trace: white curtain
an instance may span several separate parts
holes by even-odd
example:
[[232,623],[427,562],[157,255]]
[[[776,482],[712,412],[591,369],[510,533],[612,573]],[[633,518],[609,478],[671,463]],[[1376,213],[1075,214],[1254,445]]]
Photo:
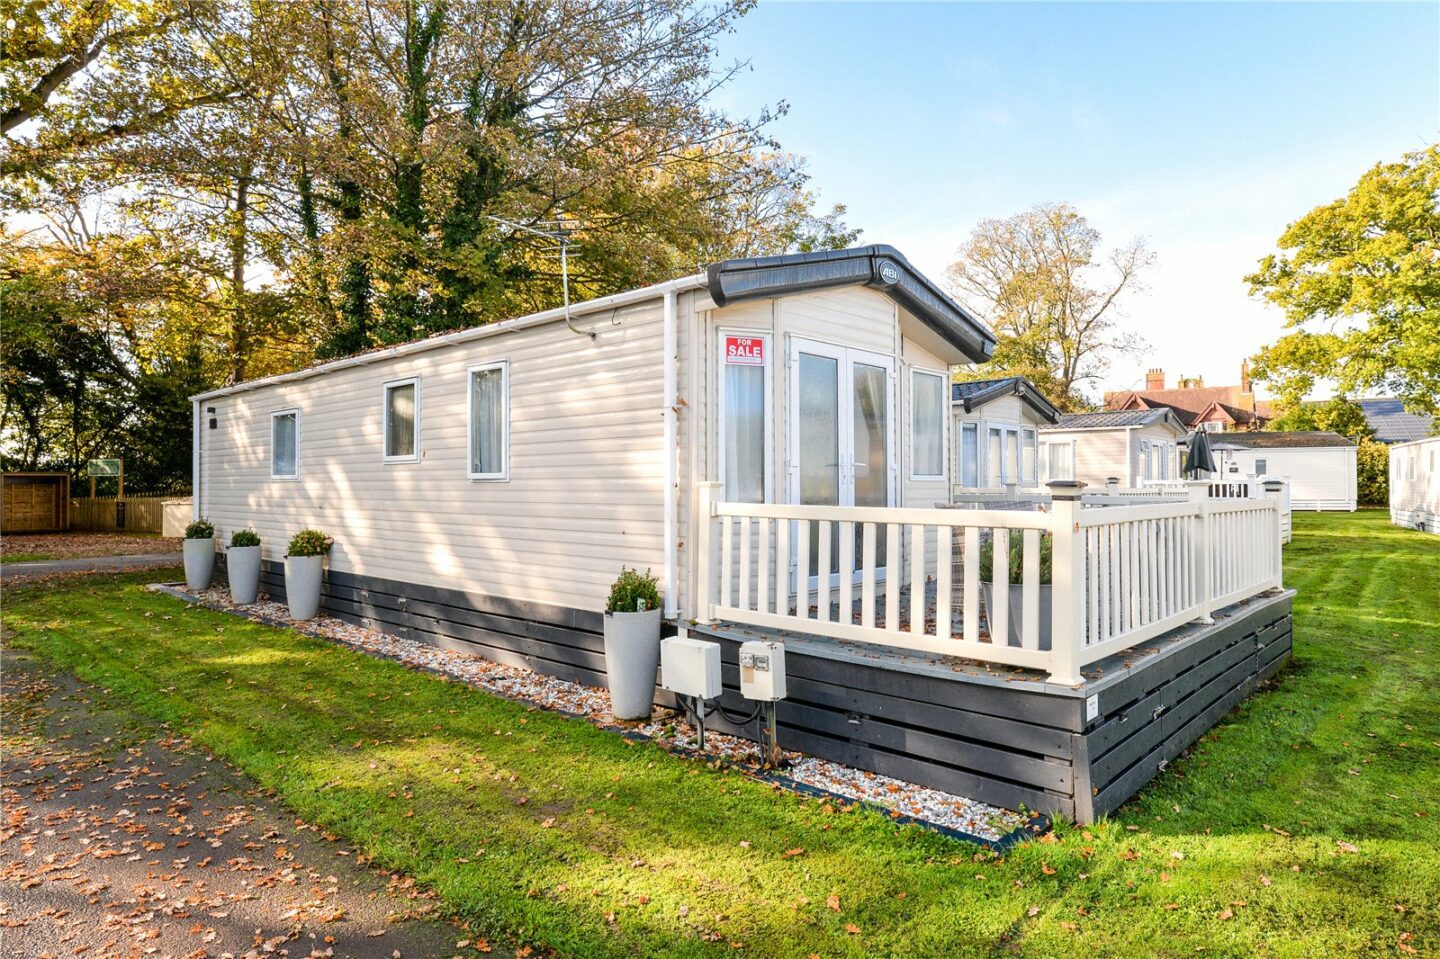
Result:
[[474,371],[471,384],[471,472],[477,474],[502,474],[505,470],[504,457],[505,377],[503,367]]
[[758,503],[764,501],[765,387],[764,366],[738,365],[725,365],[725,423],[724,450],[726,496],[729,501]]
[[386,456],[413,456],[415,452],[415,383],[392,386],[387,392],[388,406],[386,422]]
[[297,445],[296,414],[288,413],[272,417],[272,475],[281,476],[293,476],[297,474]]
[[916,373],[913,378],[912,415],[912,471],[917,476],[940,476],[944,474],[944,399],[945,379],[939,376]]
[[979,484],[978,465],[978,427],[976,423],[962,424],[961,454],[962,460],[962,484],[967,488],[978,488]]

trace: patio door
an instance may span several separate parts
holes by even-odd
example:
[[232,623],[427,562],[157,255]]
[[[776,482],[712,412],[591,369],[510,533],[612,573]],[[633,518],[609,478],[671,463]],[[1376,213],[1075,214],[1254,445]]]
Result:
[[[789,471],[791,503],[842,506],[891,506],[895,498],[895,363],[893,357],[795,338],[790,349]],[[809,556],[803,559],[805,574],[814,586],[818,568],[818,537],[812,536]],[[839,537],[832,537],[830,563],[832,584],[839,585]],[[886,563],[884,541],[877,543],[876,562],[881,576]],[[861,560],[860,530],[857,526],[854,555],[857,565]],[[792,570],[801,558],[791,556]],[[851,569],[848,574],[855,578],[859,571]]]

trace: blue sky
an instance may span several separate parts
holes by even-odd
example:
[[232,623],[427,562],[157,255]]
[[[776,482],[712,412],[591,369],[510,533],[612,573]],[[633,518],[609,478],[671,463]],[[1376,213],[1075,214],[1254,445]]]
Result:
[[719,49],[720,58],[751,63],[719,97],[729,111],[748,115],[784,99],[791,110],[772,127],[785,149],[805,155],[823,204],[843,202],[867,241],[891,243],[937,278],[978,218],[1009,215],[1044,201],[1071,201],[1110,242],[1144,235],[1160,259],[1147,291],[1128,300],[1125,323],[1150,343],[1148,355],[1118,362],[1104,384],[1111,389],[1140,385],[1148,365],[1205,377],[1206,383],[1236,383],[1240,359],[1280,334],[1283,316],[1248,297],[1242,278],[1290,222],[1317,204],[1340,197],[1367,167],[1440,139],[1440,3],[1340,4],[863,4],[770,2],[753,10]]

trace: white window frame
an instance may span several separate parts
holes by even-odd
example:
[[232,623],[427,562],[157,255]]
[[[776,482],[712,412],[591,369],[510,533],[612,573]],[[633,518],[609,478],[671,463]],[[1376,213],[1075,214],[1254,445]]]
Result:
[[[301,434],[302,418],[300,409],[296,407],[271,411],[270,416],[269,450],[270,470],[271,479],[291,481],[299,480],[301,469]],[[294,461],[296,471],[292,474],[279,474],[275,472],[275,419],[293,414],[295,422]]]
[[[510,422],[511,418],[509,360],[472,365],[467,368],[464,396],[466,409],[466,466],[467,476],[471,481],[488,482],[508,482],[510,477]],[[478,473],[471,470],[474,463],[474,406],[472,394],[475,374],[500,369],[502,378],[502,469],[496,472]]]
[[[961,421],[960,426],[960,434],[956,454],[957,484],[966,489],[981,489],[981,480],[980,423],[975,421]],[[966,484],[965,431],[973,432],[975,436],[975,445],[972,465],[974,469],[974,483]]]
[[1061,478],[1054,475],[1054,453],[1056,449],[1068,449],[1069,479],[1073,479],[1075,474],[1076,442],[1075,438],[1046,440],[1042,436],[1038,449],[1044,451],[1043,460],[1044,466],[1040,482],[1047,483]]
[[[1021,428],[1020,463],[1020,484],[1033,487],[1039,485],[1039,441],[1038,430],[1032,427]],[[1025,454],[1028,445],[1032,449],[1031,464],[1031,472],[1029,476],[1025,476]]]
[[725,446],[726,412],[728,397],[726,393],[725,358],[725,336],[740,336],[764,341],[764,361],[762,365],[765,399],[763,468],[763,494],[765,503],[774,503],[773,477],[774,425],[775,390],[773,385],[774,367],[772,360],[772,336],[770,332],[743,328],[716,328],[716,418],[717,428],[715,436],[717,473],[716,480],[723,484],[726,476]]
[[[382,387],[382,461],[387,464],[419,462],[421,455],[421,396],[420,377],[417,375],[385,382]],[[392,389],[412,384],[414,388],[414,430],[413,453],[392,456],[388,451],[390,411],[389,395]]]
[[[921,482],[945,482],[948,478],[945,471],[949,463],[949,431],[945,421],[948,417],[950,402],[948,386],[949,376],[947,371],[916,367],[912,367],[910,373],[907,417],[909,436],[909,480]],[[939,427],[942,448],[940,460],[941,472],[937,474],[918,474],[915,469],[915,383],[918,376],[929,376],[939,380],[941,388],[941,416]]]

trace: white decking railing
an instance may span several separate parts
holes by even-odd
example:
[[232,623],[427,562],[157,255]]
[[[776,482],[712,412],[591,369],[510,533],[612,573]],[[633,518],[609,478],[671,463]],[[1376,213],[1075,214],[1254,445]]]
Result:
[[[1184,501],[1098,507],[1083,505],[1079,489],[1055,486],[1052,503],[1027,510],[872,508],[716,502],[717,484],[701,484],[696,618],[702,622],[726,621],[1037,669],[1061,683],[1079,684],[1081,667],[1194,621],[1208,621],[1212,611],[1282,584],[1278,498],[1212,500],[1205,483],[1193,485]],[[982,547],[988,541],[992,555],[987,577],[993,598],[981,629]],[[1017,581],[1012,584],[1006,559],[1012,538],[1024,549]],[[1051,537],[1051,584],[1042,583],[1042,537]]]

